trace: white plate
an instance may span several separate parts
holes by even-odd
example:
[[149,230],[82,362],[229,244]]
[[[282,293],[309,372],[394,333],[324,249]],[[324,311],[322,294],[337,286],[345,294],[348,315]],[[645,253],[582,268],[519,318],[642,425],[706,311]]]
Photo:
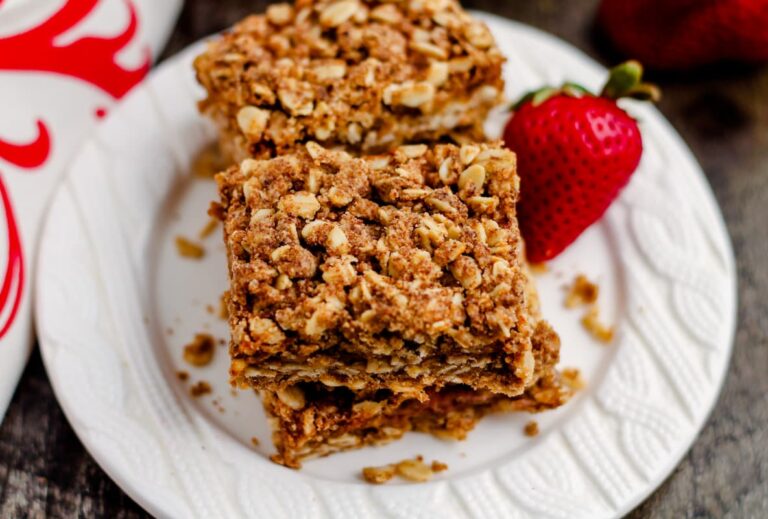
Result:
[[[730,356],[735,312],[735,266],[722,219],[699,167],[670,125],[653,108],[630,103],[627,107],[640,121],[647,150],[632,182],[602,221],[590,229],[539,279],[544,311],[563,337],[563,365],[581,368],[589,386],[564,408],[537,416],[542,433],[532,440],[521,433],[528,414],[496,416],[484,420],[465,442],[446,443],[421,434],[409,434],[400,442],[307,462],[300,472],[274,465],[266,456],[273,451],[258,398],[247,392],[234,396],[226,382],[227,349],[219,348],[211,367],[190,370],[182,361],[182,346],[201,330],[225,338],[226,325],[205,309],[217,305],[226,282],[223,248],[218,232],[205,242],[208,253],[202,262],[179,258],[172,241],[176,235],[194,236],[207,220],[205,209],[215,195],[213,182],[189,178],[191,158],[214,137],[212,130],[196,112],[195,100],[201,96],[190,67],[199,44],[164,64],[118,108],[78,156],[52,206],[42,240],[37,289],[37,321],[41,347],[53,386],[71,423],[88,450],[125,491],[155,515],[181,517],[564,517],[617,517],[645,498],[669,473],[694,440],[718,394]],[[570,78],[597,89],[606,72],[574,49],[548,35],[500,18],[485,16],[509,60],[506,71],[510,100],[529,88]],[[563,286],[582,271],[600,283],[603,318],[617,326],[617,340],[608,347],[592,341],[579,324],[580,312],[563,308]],[[451,468],[429,484],[366,485],[358,479],[362,466],[396,461],[417,454],[447,462]],[[214,386],[214,395],[192,400],[174,372],[187,369],[193,381],[205,379]],[[262,440],[259,448],[251,445],[253,435]],[[489,125],[499,132],[501,117]]]

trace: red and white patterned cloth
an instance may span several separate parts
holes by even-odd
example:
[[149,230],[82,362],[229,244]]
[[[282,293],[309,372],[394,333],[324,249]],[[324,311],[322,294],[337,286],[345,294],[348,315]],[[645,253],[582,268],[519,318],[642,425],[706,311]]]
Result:
[[3,416],[33,344],[31,300],[37,233],[51,194],[68,162],[79,145],[116,102],[145,76],[169,35],[181,5],[181,0],[0,0],[0,171],[0,421]]

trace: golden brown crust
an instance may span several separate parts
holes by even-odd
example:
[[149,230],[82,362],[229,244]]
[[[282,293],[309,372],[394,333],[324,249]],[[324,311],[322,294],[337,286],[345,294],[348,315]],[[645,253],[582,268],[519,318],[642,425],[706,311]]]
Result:
[[311,143],[294,153],[270,160],[247,160],[217,177],[222,202],[216,213],[223,214],[231,282],[229,305],[233,381],[240,386],[273,389],[310,381],[356,389],[393,389],[419,397],[427,387],[456,383],[513,396],[519,395],[538,375],[532,343],[535,332],[550,332],[549,342],[558,339],[545,325],[537,322],[537,313],[522,264],[514,207],[518,194],[514,154],[497,144],[405,146],[389,154],[361,159]]
[[501,75],[502,56],[486,26],[468,15],[455,0],[423,0],[404,2],[388,2],[348,0],[298,0],[294,7],[287,4],[271,5],[266,14],[249,16],[211,44],[194,62],[198,79],[209,94],[199,107],[219,125],[225,152],[238,161],[248,156],[268,156],[309,140],[367,150],[387,149],[407,142],[436,141],[454,132],[466,132],[478,139],[482,134],[481,125],[490,109],[502,102],[503,82]]

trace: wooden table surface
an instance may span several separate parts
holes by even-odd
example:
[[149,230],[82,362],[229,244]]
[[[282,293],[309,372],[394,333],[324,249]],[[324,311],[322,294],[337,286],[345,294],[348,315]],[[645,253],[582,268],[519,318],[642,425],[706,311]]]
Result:
[[[736,253],[739,279],[738,327],[733,359],[721,397],[695,445],[665,483],[629,517],[768,517],[768,66],[761,69],[722,67],[693,75],[651,76],[665,91],[659,107],[685,139],[701,163],[723,211]],[[146,517],[146,513],[110,480],[83,448],[59,409],[38,354],[34,353],[0,431],[0,518],[31,517]],[[619,59],[602,50],[608,46],[596,36],[592,24],[597,0],[513,0],[505,2],[465,2],[466,6],[494,12],[554,33],[607,65]],[[164,56],[169,56],[206,34],[227,26],[249,12],[262,11],[266,2],[250,0],[188,0]]]

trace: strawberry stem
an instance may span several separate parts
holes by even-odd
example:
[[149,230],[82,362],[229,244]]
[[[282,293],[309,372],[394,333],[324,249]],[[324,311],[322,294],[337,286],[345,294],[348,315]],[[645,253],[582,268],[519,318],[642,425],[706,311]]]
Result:
[[658,101],[660,98],[660,92],[657,86],[651,84],[642,82],[643,66],[637,61],[631,60],[613,67],[609,72],[609,77],[600,95],[610,99],[618,99],[622,97],[629,97],[643,100]]
[[[609,72],[609,77],[599,96],[614,100],[624,97],[655,102],[660,99],[660,90],[653,84],[642,82],[643,66],[637,61],[631,60],[613,67]],[[517,111],[524,105],[528,103],[535,107],[540,105],[556,95],[564,95],[575,98],[580,98],[586,96],[593,96],[594,94],[581,85],[571,82],[566,82],[559,88],[548,86],[527,93],[512,107],[512,111]]]

